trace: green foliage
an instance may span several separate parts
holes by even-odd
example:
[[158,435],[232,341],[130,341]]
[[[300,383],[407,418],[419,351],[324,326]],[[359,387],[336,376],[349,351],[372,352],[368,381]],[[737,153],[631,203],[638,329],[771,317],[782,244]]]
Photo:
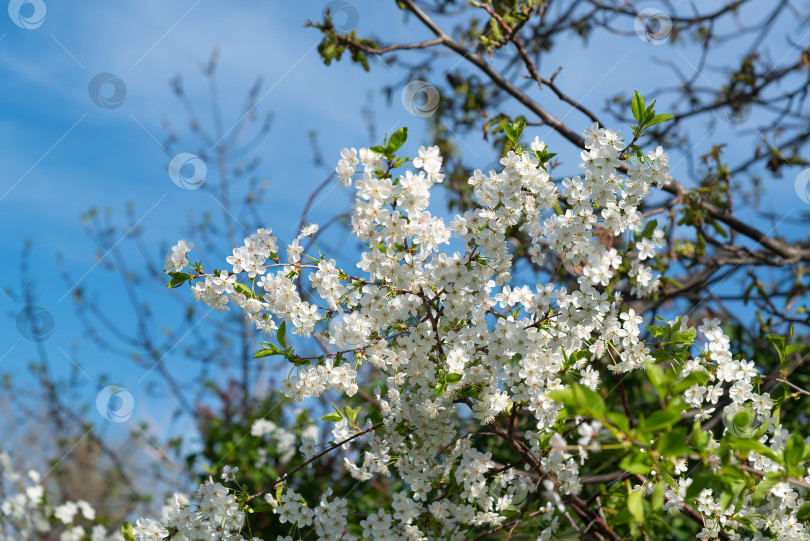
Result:
[[[274,391],[259,401],[252,402],[246,415],[234,415],[230,413],[240,405],[243,397],[236,387],[227,387],[217,393],[222,401],[216,410],[205,408],[199,411],[198,421],[202,448],[186,456],[185,460],[191,469],[202,472],[191,480],[190,486],[204,482],[210,475],[217,479],[223,466],[238,467],[237,482],[245,491],[252,494],[272,485],[279,479],[302,464],[304,459],[298,450],[302,435],[311,425],[320,426],[325,424],[314,419],[309,411],[295,409],[293,401]],[[327,453],[309,468],[303,470],[275,488],[276,498],[287,485],[293,488],[311,505],[315,505],[328,487],[347,499],[352,507],[367,513],[373,512],[380,498],[390,498],[387,490],[396,488],[393,484],[375,497],[362,490],[351,490],[357,482],[347,475],[335,475],[342,467],[342,459]],[[249,518],[251,530],[265,540],[289,535],[290,525],[280,523],[267,504],[263,503]],[[362,402],[355,405],[347,403],[340,410],[332,404],[333,411],[321,416],[326,423],[333,423],[345,418],[352,426],[364,421]],[[278,428],[296,437],[288,451],[284,449],[284,439],[278,431],[262,436],[253,435],[250,428],[258,420],[273,422]],[[379,422],[378,412],[367,412],[372,421]]]
[[287,349],[286,340],[286,322],[282,321],[277,330],[277,340],[281,346],[283,348]]
[[783,460],[789,475],[800,477],[807,472],[802,472],[799,466],[804,460],[806,447],[804,437],[799,433],[793,433],[789,438],[785,445],[783,453]]
[[632,491],[628,496],[627,501],[627,507],[633,519],[637,523],[643,523],[644,519],[644,493],[643,489]]
[[384,156],[395,165],[398,165],[405,162],[406,158],[396,159],[396,151],[406,142],[408,131],[406,126],[397,130],[391,135],[390,140],[386,135],[383,145],[379,145],[370,147],[370,150]]
[[364,48],[378,48],[377,43],[370,39],[358,37],[356,31],[340,32],[334,26],[331,13],[325,12],[323,21],[319,23],[308,22],[307,26],[317,28],[322,32],[323,38],[318,47],[318,51],[322,59],[327,66],[334,60],[340,61],[344,53],[348,50],[353,62],[360,64],[367,73],[370,69],[368,58]]
[[807,347],[802,344],[789,344],[793,339],[793,328],[791,325],[789,337],[773,334],[766,335],[767,340],[773,347],[776,351],[779,358],[780,366],[783,366],[788,362],[790,355],[803,351]]
[[181,286],[191,279],[191,277],[189,274],[181,272],[170,272],[169,274],[171,278],[166,288],[177,288]]
[[504,122],[503,127],[504,131],[507,137],[511,142],[513,147],[517,147],[518,146],[521,135],[525,129],[526,123],[525,119],[520,118],[509,124],[505,123]]
[[635,451],[621,459],[619,465],[620,469],[634,474],[645,475],[649,474],[652,468],[652,461],[650,455],[645,451]]
[[675,424],[681,419],[681,415],[679,411],[670,409],[671,410],[656,410],[648,417],[641,422],[639,426],[640,430],[653,432],[668,428]]
[[634,233],[634,237],[637,242],[645,238],[652,238],[654,232],[658,225],[658,221],[654,219],[647,222],[642,232],[638,233]]
[[645,108],[645,102],[643,97],[636,91],[634,91],[634,96],[631,102],[632,113],[638,124],[637,126],[632,126],[634,136],[640,136],[643,130],[657,124],[669,121],[676,117],[672,114],[656,114],[654,109],[655,101],[650,105]]
[[683,426],[666,433],[659,439],[657,448],[660,455],[666,457],[682,457],[691,454],[692,450],[687,443],[687,429]]
[[631,100],[631,112],[637,123],[636,125],[630,125],[633,135],[633,139],[625,150],[625,154],[629,156],[633,156],[641,162],[645,159],[640,147],[634,143],[642,137],[647,129],[658,124],[668,122],[676,117],[672,114],[659,114],[654,110],[655,102],[647,106],[643,97],[638,91],[634,91],[634,94]]
[[564,414],[571,416],[579,415],[596,419],[603,419],[607,414],[607,407],[602,397],[594,391],[582,385],[575,384],[562,389],[551,391],[547,395],[554,400],[564,405]]
[[133,531],[133,527],[131,523],[124,521],[121,528],[121,532],[124,539],[124,541],[135,541],[135,537]]

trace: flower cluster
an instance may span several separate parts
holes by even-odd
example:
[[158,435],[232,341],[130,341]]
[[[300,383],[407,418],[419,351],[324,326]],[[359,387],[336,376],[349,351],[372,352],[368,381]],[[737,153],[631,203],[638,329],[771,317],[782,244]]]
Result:
[[124,541],[119,532],[110,533],[102,524],[93,524],[96,518],[94,509],[90,504],[82,500],[75,502],[69,501],[59,505],[54,505],[42,484],[42,476],[33,469],[22,475],[13,469],[10,455],[3,450],[0,454],[0,471],[1,479],[0,492],[3,496],[0,500],[0,541],[12,541],[40,539],[57,539],[61,541]]
[[[373,539],[460,539],[464,528],[498,528],[530,505],[542,526],[539,539],[552,539],[568,506],[603,533],[607,527],[579,496],[584,490],[580,470],[591,454],[633,443],[642,449],[621,466],[644,482],[626,496],[634,520],[643,521],[645,506],[689,512],[688,455],[693,453],[717,472],[737,465],[716,454],[718,442],[698,424],[689,448],[676,425],[691,407],[697,420],[710,418],[718,401],[728,396],[724,419],[737,416],[750,406],[766,425],[744,452],[758,473],[795,471],[784,458],[787,434],[772,417],[775,404],[768,394],[753,391],[759,375],[752,362],[733,358],[718,322],[708,321],[699,329],[708,341],[695,357],[688,354],[695,336],[683,318],[666,324],[655,337],[667,345],[672,374],[659,367],[662,352],[642,337],[642,318],[624,299],[654,296],[661,284],[658,250],[665,246],[665,233],[641,214],[644,198],[670,181],[668,158],[661,148],[627,159],[621,133],[593,126],[585,131],[580,176],[552,182],[544,143],[536,139],[527,149],[518,144],[500,160],[501,171],[475,171],[469,181],[479,206],[446,220],[429,212],[431,188],[444,180],[439,149],[420,147],[410,167],[389,149],[343,149],[336,171],[339,182],[357,193],[351,220],[352,233],[366,246],[354,269],[344,269],[317,250],[315,225],[306,227],[287,247],[284,259],[270,230],[260,229],[227,259],[233,270],[209,274],[187,260],[187,245],[181,241],[169,256],[169,270],[190,269],[194,297],[219,310],[235,303],[261,331],[277,330],[278,346],[265,341],[261,355],[282,355],[294,365],[281,387],[285,395],[300,400],[333,391],[352,397],[369,382],[368,400],[381,422],[373,427],[337,413],[333,448],[346,448],[344,440],[374,430],[364,449],[345,458],[346,472],[362,482],[395,476],[405,488],[356,523],[356,532]],[[807,533],[796,517],[806,490],[775,482],[768,494],[773,507],[763,512],[753,497],[721,505],[705,490],[695,503],[705,515],[703,540],[746,527],[771,532],[780,539],[799,539]],[[346,501],[327,494],[314,509],[280,478],[277,492],[263,494],[281,523],[314,528],[321,539],[352,539]],[[637,428],[632,413],[606,412],[599,393],[602,375],[620,378],[646,369],[668,407]],[[556,271],[533,285],[519,283],[509,237],[517,232],[529,236],[531,261],[541,267],[552,253],[560,262]],[[200,496],[209,500],[192,515],[213,529],[214,518],[229,531],[238,528],[245,517],[216,486]],[[514,464],[499,464],[475,442],[492,435],[520,457]],[[304,358],[285,342],[287,326],[298,336],[318,340],[328,353]],[[305,460],[313,460],[317,443],[314,439],[300,446]],[[642,436],[647,425],[668,431],[668,436]],[[181,528],[176,517],[162,527]],[[555,279],[564,271],[570,276],[566,283]],[[304,243],[313,245],[317,253],[306,253]],[[675,399],[669,391],[683,385]]]
[[194,243],[187,243],[183,240],[182,240],[172,247],[172,251],[167,255],[166,262],[164,266],[164,272],[168,273],[175,272],[181,272],[187,263],[187,254],[194,247]]
[[[263,438],[266,442],[270,442],[274,444],[275,455],[281,463],[287,463],[292,459],[296,451],[296,436],[293,432],[281,427],[270,421],[265,419],[258,419],[251,427],[251,435]],[[259,448],[261,462],[255,466],[262,467],[266,463],[267,455],[267,447],[266,444]],[[313,425],[311,425],[313,429],[317,432],[317,428]]]
[[[147,518],[139,518],[131,529],[131,533],[136,541],[152,541],[167,538],[179,541],[211,540],[234,541],[262,541],[257,536],[243,536],[242,531],[246,516],[244,502],[237,497],[237,492],[210,478],[200,485],[195,495],[195,503],[190,503],[185,495],[177,494],[170,500],[165,508],[163,520],[157,521]],[[239,470],[225,465],[221,477],[225,482],[235,482],[235,473]]]

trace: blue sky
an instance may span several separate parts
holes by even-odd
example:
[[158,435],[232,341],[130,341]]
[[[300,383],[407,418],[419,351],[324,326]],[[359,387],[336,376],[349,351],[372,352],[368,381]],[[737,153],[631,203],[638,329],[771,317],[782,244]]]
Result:
[[[87,396],[93,399],[102,373],[134,394],[137,407],[136,418],[160,424],[166,422],[166,407],[144,397],[143,370],[100,351],[83,335],[67,293],[71,288],[58,276],[56,253],[62,253],[69,273],[94,289],[116,317],[130,318],[114,311],[122,279],[105,271],[95,258],[98,250],[83,231],[79,217],[91,207],[110,208],[122,219],[126,204],[132,203],[146,242],[156,254],[164,243],[186,236],[184,228],[188,212],[219,211],[209,192],[183,190],[174,185],[166,172],[169,158],[159,144],[166,138],[161,119],[168,118],[184,134],[186,114],[170,91],[168,81],[179,72],[204,121],[211,121],[205,106],[209,93],[197,66],[220,46],[219,77],[225,119],[234,119],[257,74],[266,80],[259,110],[274,112],[273,130],[256,152],[263,159],[258,174],[271,182],[266,225],[282,232],[297,220],[309,194],[324,178],[324,172],[311,163],[308,133],[316,129],[326,161],[336,162],[341,147],[371,145],[360,112],[373,92],[378,135],[407,124],[411,131],[411,154],[419,143],[428,143],[422,120],[404,110],[396,93],[389,106],[379,91],[384,84],[404,85],[404,72],[373,61],[370,75],[346,61],[326,68],[315,50],[320,34],[303,26],[307,19],[317,20],[327,1],[287,2],[245,1],[228,5],[211,0],[69,3],[44,0],[48,11],[40,27],[23,30],[0,10],[0,98],[3,120],[0,130],[0,150],[3,162],[0,185],[0,259],[4,265],[0,287],[18,291],[20,254],[26,238],[34,242],[31,277],[36,284],[37,303],[54,317],[53,335],[43,344],[56,374],[68,374],[76,362],[87,376]],[[655,47],[633,37],[618,38],[596,35],[586,47],[574,38],[540,66],[546,76],[564,65],[556,83],[589,107],[601,114],[606,96],[637,89],[644,92],[674,79],[659,59],[667,58],[689,76],[699,60],[699,47],[688,44]],[[414,20],[404,24],[392,2],[352,0],[359,16],[358,34],[365,35],[383,27],[389,40],[415,41],[432,37]],[[0,369],[26,379],[24,365],[36,355],[34,344],[18,334],[14,318],[23,306],[19,301],[0,295],[4,318],[0,342]],[[756,133],[756,116],[740,127],[718,122],[715,130],[695,134],[694,155],[705,154],[717,140],[747,142],[728,147],[728,158],[742,159]],[[809,209],[793,192],[795,170],[769,187],[762,205],[797,218]],[[101,108],[89,98],[88,85],[98,73],[114,73],[127,86],[122,105],[113,109]],[[539,96],[541,103],[580,131],[590,123],[546,92]],[[312,214],[313,221],[326,219],[351,203],[348,192],[335,190]],[[525,132],[530,139],[537,134],[573,166],[579,153],[542,127]],[[472,135],[459,144],[469,162],[490,163],[494,157],[485,144]],[[772,58],[790,57],[791,48],[779,34],[769,44]],[[171,292],[155,292],[153,311],[172,310]],[[198,254],[198,258],[220,266],[227,252]],[[676,176],[686,177],[686,161],[673,154]],[[720,50],[735,59],[742,53],[731,43]],[[447,70],[459,61],[451,56],[440,67]],[[673,106],[662,99],[657,109],[664,111]],[[722,73],[707,73],[706,78],[718,81]],[[632,19],[625,19],[625,31],[632,32]],[[799,235],[799,226],[786,229]]]
[[[102,351],[83,335],[68,293],[75,282],[95,292],[112,317],[128,326],[134,318],[125,310],[121,311],[116,298],[123,294],[120,276],[105,271],[97,257],[103,254],[84,232],[79,217],[90,208],[112,209],[122,225],[126,206],[131,203],[146,245],[155,253],[185,235],[187,213],[219,212],[218,204],[206,190],[184,191],[171,182],[167,170],[169,158],[159,144],[167,138],[161,120],[168,117],[181,135],[188,135],[186,113],[169,88],[169,79],[182,73],[185,87],[203,122],[210,122],[207,85],[197,66],[208,59],[215,46],[221,49],[218,73],[224,123],[236,121],[246,94],[258,75],[265,79],[258,111],[274,113],[273,130],[256,152],[263,162],[258,175],[270,181],[267,225],[290,237],[289,224],[296,223],[311,191],[326,177],[323,170],[311,165],[309,132],[317,129],[324,156],[334,163],[341,147],[370,145],[360,113],[369,92],[395,77],[384,68],[370,75],[348,64],[326,69],[315,50],[320,34],[303,26],[307,19],[318,19],[327,2],[313,2],[305,6],[285,3],[247,2],[226,10],[219,2],[196,1],[144,4],[137,7],[125,2],[88,5],[84,11],[48,2],[45,20],[37,29],[21,29],[8,18],[0,17],[0,68],[4,82],[0,90],[5,121],[0,129],[5,168],[0,178],[0,252],[8,273],[0,286],[18,292],[20,256],[25,240],[33,241],[32,278],[38,304],[54,319],[53,333],[42,345],[54,373],[65,376],[79,367],[87,398],[93,401],[103,374],[109,375],[108,382],[123,386],[135,396],[136,418],[163,425],[170,409],[144,394],[148,382],[160,380],[152,374],[143,380],[145,370]],[[3,295],[4,313],[0,367],[25,383],[27,362],[37,357],[36,345],[18,334],[14,319],[24,305]],[[88,84],[98,73],[116,74],[127,88],[122,105],[111,110],[100,107],[89,97]],[[327,218],[350,205],[349,193],[335,190],[314,209],[312,218]],[[157,313],[168,314],[177,307],[168,297],[187,294],[187,290],[158,291],[149,299]],[[378,133],[420,120],[405,113],[400,107],[379,121]],[[223,266],[227,246],[217,253],[195,254],[209,264]],[[73,281],[67,283],[58,276],[56,253],[62,254]],[[374,9],[364,9],[361,24],[374,16]],[[177,150],[197,152],[197,146]]]

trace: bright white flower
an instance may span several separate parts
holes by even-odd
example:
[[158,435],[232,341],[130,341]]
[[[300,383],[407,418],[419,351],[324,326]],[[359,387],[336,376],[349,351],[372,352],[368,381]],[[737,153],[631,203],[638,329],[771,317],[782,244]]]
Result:
[[232,467],[225,465],[222,470],[221,477],[225,482],[230,482],[235,480],[235,473],[240,469],[237,467]]

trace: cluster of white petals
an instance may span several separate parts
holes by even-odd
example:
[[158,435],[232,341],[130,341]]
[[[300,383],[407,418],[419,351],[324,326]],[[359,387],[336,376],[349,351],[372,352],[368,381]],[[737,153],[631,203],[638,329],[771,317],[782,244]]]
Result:
[[81,500],[74,502],[70,501],[56,505],[43,484],[42,476],[33,469],[22,475],[12,467],[10,455],[3,450],[0,454],[0,531],[0,541],[13,541],[43,539],[52,539],[62,541],[124,541],[119,531],[109,532],[102,524],[93,524],[96,518],[95,510],[88,502]]
[[[497,527],[529,497],[543,526],[539,539],[553,539],[566,504],[581,493],[580,466],[612,435],[598,422],[577,418],[575,430],[560,431],[561,404],[550,395],[575,383],[596,391],[604,367],[620,376],[656,362],[642,336],[642,317],[626,304],[620,289],[641,300],[655,293],[661,285],[655,251],[665,246],[664,231],[646,223],[640,210],[644,198],[670,181],[668,157],[660,147],[624,169],[622,135],[595,125],[584,132],[586,144],[581,156],[581,175],[554,183],[539,156],[545,145],[536,139],[528,149],[517,148],[500,160],[501,170],[476,171],[469,180],[478,206],[447,221],[429,211],[431,188],[444,179],[438,147],[420,148],[412,166],[399,175],[386,157],[368,149],[343,149],[336,171],[339,182],[357,192],[351,219],[352,232],[365,246],[354,269],[340,269],[334,259],[304,251],[316,228],[308,227],[280,254],[270,230],[260,229],[227,259],[233,270],[212,275],[195,268],[193,296],[217,310],[236,304],[259,329],[268,332],[284,325],[300,337],[315,337],[335,353],[301,358],[283,343],[273,349],[294,363],[281,391],[298,401],[332,391],[354,396],[365,377],[383,420],[373,431],[369,420],[349,428],[343,420],[334,430],[335,443],[364,431],[364,450],[345,460],[347,473],[362,482],[395,476],[407,487],[360,522],[363,539],[464,539],[464,527]],[[727,417],[750,406],[762,420],[769,420],[774,404],[767,393],[756,393],[750,381],[758,374],[752,362],[733,359],[718,322],[707,322],[699,329],[707,339],[704,352],[684,365],[680,377],[703,373],[683,394],[683,401],[707,417],[721,398],[728,396]],[[722,505],[703,492],[699,501],[706,519],[701,539],[715,538],[721,529],[741,527],[741,516],[780,539],[807,539],[804,525],[795,518],[806,491],[783,483],[772,486],[768,510],[748,502]],[[290,487],[278,494],[266,494],[280,522],[315,527],[320,539],[355,539],[345,527],[348,514],[345,501],[327,494],[313,509]],[[551,251],[576,278],[566,287],[554,276],[533,285],[518,283],[509,238],[517,229],[533,240],[528,251],[531,261],[541,266]],[[476,448],[474,434],[461,428],[471,417],[483,431],[490,429],[525,453],[523,467],[501,472],[489,453]],[[641,488],[648,496],[661,483],[667,511],[681,511],[691,479],[651,474]],[[215,500],[205,493],[210,516],[233,530],[244,519],[225,492],[218,491]],[[531,416],[530,428],[508,435],[494,420],[519,408]],[[776,420],[763,433],[760,441],[779,454],[786,439]],[[175,272],[188,263],[183,241],[171,253],[166,267]],[[780,464],[751,452],[754,469],[778,472]],[[686,473],[686,458],[672,460],[675,474]],[[315,441],[301,447],[306,460],[314,455]],[[177,516],[159,527],[181,527]],[[686,329],[682,320],[669,323],[670,329]]]

